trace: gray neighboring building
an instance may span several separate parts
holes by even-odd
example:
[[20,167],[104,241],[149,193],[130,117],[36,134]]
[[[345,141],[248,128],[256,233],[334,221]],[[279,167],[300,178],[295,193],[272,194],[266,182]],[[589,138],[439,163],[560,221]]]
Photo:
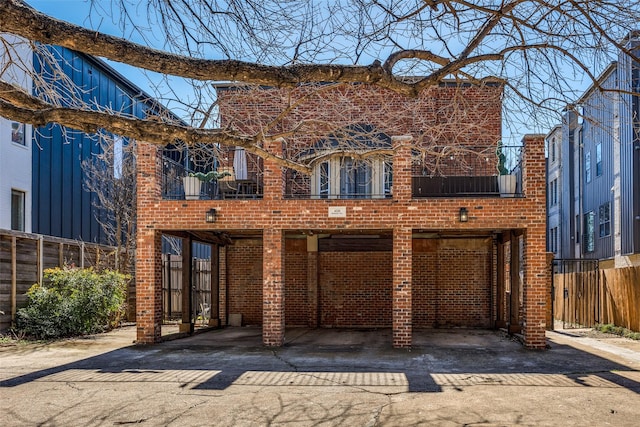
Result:
[[560,253],[560,235],[563,231],[561,218],[562,218],[559,200],[562,194],[561,163],[562,125],[556,125],[546,138],[547,152],[547,251],[553,252],[557,258]]
[[[555,253],[556,258],[582,258],[614,261],[616,267],[640,264],[640,228],[640,181],[639,98],[629,93],[639,91],[640,65],[622,52],[617,61],[610,64],[599,77],[597,84],[592,85],[576,103],[568,107],[563,116],[563,123],[555,127],[547,136],[548,160],[547,180],[548,188],[548,250]],[[640,31],[629,34],[627,47],[637,52],[640,44]]]

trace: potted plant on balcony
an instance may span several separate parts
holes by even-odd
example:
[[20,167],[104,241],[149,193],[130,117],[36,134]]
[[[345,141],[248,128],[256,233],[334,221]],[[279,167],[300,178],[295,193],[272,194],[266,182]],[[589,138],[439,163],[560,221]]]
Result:
[[201,186],[203,182],[207,183],[230,175],[230,173],[226,171],[222,172],[214,171],[210,171],[205,173],[201,172],[189,173],[188,176],[183,177],[183,183],[186,200],[196,200],[200,198]]
[[498,174],[497,178],[498,182],[498,186],[499,192],[501,197],[514,197],[516,190],[516,175],[510,174],[505,164],[506,162],[506,156],[503,150],[503,146],[501,140],[498,144],[497,153],[498,161],[497,166]]

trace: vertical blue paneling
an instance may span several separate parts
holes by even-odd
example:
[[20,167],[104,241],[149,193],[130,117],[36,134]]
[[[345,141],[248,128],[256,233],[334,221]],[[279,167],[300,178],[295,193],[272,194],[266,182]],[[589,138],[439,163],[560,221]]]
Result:
[[[100,149],[96,141],[96,135],[88,135],[77,131],[69,130],[65,133],[59,125],[48,125],[37,130],[33,147],[33,195],[33,231],[38,233],[97,242],[106,243],[106,237],[95,217],[97,210],[92,206],[92,202],[97,201],[95,196],[84,189],[85,176],[82,170],[82,161],[93,157]],[[135,114],[142,117],[147,106],[140,102],[132,103],[131,98],[142,92],[99,60],[64,48],[47,46],[50,52],[55,53],[65,73],[82,89],[79,94],[88,105],[97,101],[99,105]],[[34,53],[34,70],[42,74],[52,72],[47,65],[41,66],[38,53]],[[56,85],[59,90],[63,90],[61,85]]]
[[[64,142],[61,133],[57,132],[53,132],[48,144],[46,142],[43,144],[49,152],[49,185],[50,183],[49,195],[50,201],[49,212],[51,216],[49,234],[57,236],[65,236],[62,232],[62,214],[63,210],[61,194],[62,190],[62,180],[61,182],[62,169],[69,166],[62,164],[62,146]],[[59,128],[53,128],[56,130]],[[41,213],[46,214],[46,212]]]
[[[70,222],[71,230],[70,236],[86,237],[81,233],[81,224],[84,220],[82,214],[82,196],[84,191],[82,187],[83,177],[81,167],[81,163],[83,159],[82,152],[82,147],[84,143],[84,134],[78,132],[74,132],[74,137],[71,144],[72,148],[72,157],[68,163],[71,174],[72,185],[69,189],[71,196],[71,204],[67,205],[70,213],[68,221]],[[86,63],[78,56],[74,54],[73,61],[73,82],[81,82],[81,87],[86,88],[86,81],[87,71],[85,67]],[[78,95],[82,99],[87,98],[80,89]]]

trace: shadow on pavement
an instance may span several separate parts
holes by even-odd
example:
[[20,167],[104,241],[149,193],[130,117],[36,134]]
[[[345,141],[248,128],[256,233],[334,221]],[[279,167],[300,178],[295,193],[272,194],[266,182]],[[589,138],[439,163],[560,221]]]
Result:
[[[187,338],[148,346],[127,346],[92,357],[10,378],[0,381],[0,388],[14,387],[35,381],[58,382],[180,382],[182,387],[194,389],[223,390],[236,385],[267,387],[329,387],[350,386],[364,389],[384,387],[392,392],[440,392],[445,387],[459,389],[472,385],[494,385],[615,388],[623,387],[636,393],[640,391],[640,372],[628,366],[568,345],[551,342],[551,349],[544,351],[529,351],[498,331],[454,330],[416,331],[412,350],[393,349],[390,345],[391,330],[288,329],[284,347],[272,348],[262,346],[260,328],[228,328],[209,332]],[[28,366],[28,354],[24,364]]]

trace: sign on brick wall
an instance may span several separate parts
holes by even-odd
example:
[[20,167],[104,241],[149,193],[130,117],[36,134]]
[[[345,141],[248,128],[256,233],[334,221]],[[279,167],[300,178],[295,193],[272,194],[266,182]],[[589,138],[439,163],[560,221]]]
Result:
[[333,206],[328,208],[328,217],[331,218],[346,218],[346,206]]

